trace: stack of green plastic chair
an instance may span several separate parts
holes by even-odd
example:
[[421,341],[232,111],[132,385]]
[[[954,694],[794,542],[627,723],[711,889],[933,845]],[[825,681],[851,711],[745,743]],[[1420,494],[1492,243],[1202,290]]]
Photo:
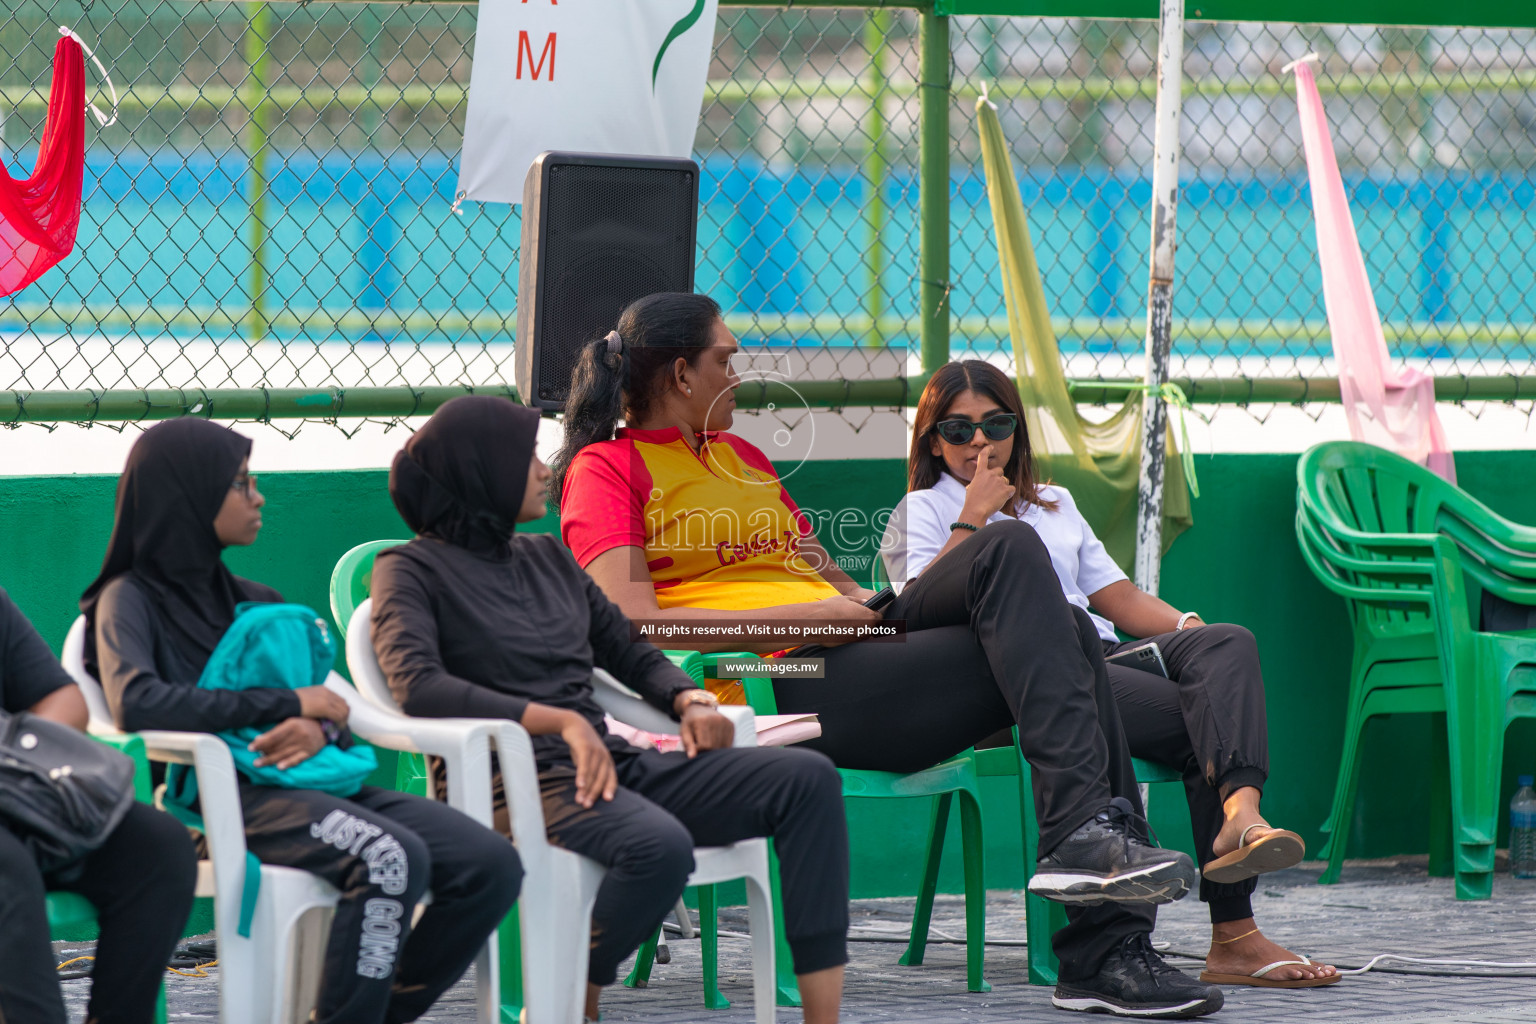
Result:
[[[58,941],[78,937],[81,932],[95,926],[97,922],[96,906],[82,896],[74,892],[57,891],[46,893],[46,904],[51,940]],[[136,735],[98,736],[93,738],[122,752],[133,760],[135,766],[134,781],[135,798],[140,802],[153,805],[153,798],[149,765],[142,738]],[[157,998],[154,1020],[157,1024],[165,1024],[167,1017],[163,982]]]
[[1491,895],[1505,731],[1515,718],[1536,716],[1536,631],[1488,633],[1478,631],[1471,618],[1472,584],[1517,604],[1536,605],[1536,530],[1504,519],[1455,486],[1395,453],[1359,442],[1333,442],[1310,449],[1298,463],[1297,535],[1306,563],[1324,586],[1346,599],[1355,637],[1342,759],[1323,854],[1330,864],[1320,881],[1330,884],[1339,878],[1358,785],[1361,735],[1369,718],[1384,714],[1425,713],[1434,715],[1431,870],[1442,874],[1449,858],[1458,899],[1484,899]]

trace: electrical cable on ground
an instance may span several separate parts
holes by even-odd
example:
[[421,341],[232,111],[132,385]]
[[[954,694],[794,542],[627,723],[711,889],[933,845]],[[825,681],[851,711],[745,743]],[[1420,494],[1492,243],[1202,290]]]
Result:
[[[218,965],[215,953],[215,941],[198,941],[186,943],[176,948],[165,968],[169,972],[191,978],[211,978],[206,969]],[[95,955],[87,954],[73,957],[62,962],[56,968],[59,980],[77,980],[91,977]],[[89,965],[65,970],[76,963]]]
[[[1384,953],[1373,956],[1363,967],[1334,964],[1341,976],[1356,976],[1371,972],[1385,974],[1447,978],[1536,978],[1536,961],[1518,962],[1498,962],[1466,959],[1424,958],[1392,953]],[[1388,960],[1424,966],[1435,966],[1453,968],[1472,967],[1489,969],[1481,971],[1447,970],[1432,971],[1377,966]],[[1166,952],[1172,956],[1204,962],[1205,956],[1184,951],[1170,949]]]
[[[1356,976],[1371,972],[1383,974],[1448,978],[1536,978],[1536,961],[1518,962],[1502,962],[1465,959],[1425,958],[1393,953],[1383,953],[1374,956],[1363,966],[1334,965],[1342,976]],[[866,925],[849,928],[848,941],[900,943],[909,942],[910,926],[897,925],[886,927]],[[966,938],[931,928],[927,944],[965,944]],[[1168,955],[1203,962],[1205,955],[1172,949],[1168,943],[1156,942],[1153,947]],[[1387,960],[1427,967],[1466,968],[1484,968],[1484,971],[1452,970],[1422,970],[1378,966]],[[984,942],[986,946],[1027,947],[1025,939],[989,939]],[[748,939],[750,934],[721,929],[717,934],[723,938]]]

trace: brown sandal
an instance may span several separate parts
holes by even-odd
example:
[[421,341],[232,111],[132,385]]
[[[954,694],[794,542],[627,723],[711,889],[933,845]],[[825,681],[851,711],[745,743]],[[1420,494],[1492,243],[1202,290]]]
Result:
[[1299,835],[1287,830],[1275,830],[1251,844],[1247,843],[1248,834],[1255,828],[1272,828],[1264,823],[1256,823],[1243,831],[1237,850],[1207,863],[1202,872],[1206,879],[1219,884],[1235,883],[1266,873],[1294,866],[1302,860],[1305,854],[1305,843]]

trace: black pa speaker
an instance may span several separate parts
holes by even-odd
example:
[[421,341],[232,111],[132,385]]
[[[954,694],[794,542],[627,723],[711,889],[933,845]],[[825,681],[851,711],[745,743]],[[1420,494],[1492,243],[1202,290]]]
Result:
[[655,292],[688,292],[693,290],[700,167],[689,159],[546,152],[534,160],[524,184],[517,320],[516,384],[523,403],[544,410],[562,410],[569,392],[573,367],[581,347],[595,336],[613,328],[628,303]]

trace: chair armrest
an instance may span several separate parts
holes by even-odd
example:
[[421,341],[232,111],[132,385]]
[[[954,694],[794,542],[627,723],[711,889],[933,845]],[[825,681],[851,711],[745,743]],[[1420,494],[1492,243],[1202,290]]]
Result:
[[595,700],[605,713],[626,724],[653,733],[669,735],[678,735],[679,723],[663,712],[644,701],[637,693],[602,669],[594,669],[592,680]]
[[[1390,560],[1358,556],[1342,550],[1331,529],[1325,529],[1304,507],[1298,509],[1295,521],[1298,541],[1303,558],[1315,576],[1326,588],[1347,599],[1356,601],[1427,604],[1431,599],[1427,591],[1436,574],[1432,559],[1436,551],[1434,535],[1425,535],[1415,550],[1425,556],[1406,560]],[[1392,586],[1380,585],[1389,580]],[[1363,534],[1366,539],[1375,535]]]
[[[625,724],[657,734],[677,735],[680,727],[679,723],[643,700],[632,690],[601,669],[595,669],[593,675],[594,696],[597,702],[607,714]],[[753,747],[757,745],[754,713],[752,708],[738,705],[722,705],[718,710],[731,721],[735,729],[734,746]]]
[[490,752],[490,740],[498,724],[495,720],[454,718],[424,719],[386,711],[371,703],[336,674],[332,672],[325,685],[347,701],[350,710],[348,725],[355,735],[378,747],[404,752],[436,756],[443,759],[447,768],[448,804],[462,811],[483,825],[490,826],[493,815]]
[[493,735],[513,839],[529,873],[542,871],[549,854],[545,823],[542,811],[542,798],[530,734],[519,724],[506,719],[494,723],[495,731]]
[[[778,713],[775,694],[772,688],[771,678],[764,676],[752,676],[739,679],[747,702],[758,715],[774,715]],[[719,664],[722,659],[761,661],[761,656],[750,652],[718,653],[702,656],[706,674],[712,675],[719,672]]]
[[1442,505],[1438,520],[1440,529],[1449,531],[1450,520],[1465,523],[1468,530],[1480,534],[1504,549],[1514,557],[1524,556],[1527,561],[1536,556],[1536,528],[1513,521],[1499,514],[1458,488],[1460,500],[1452,504]]
[[1536,604],[1536,559],[1530,552],[1513,549],[1461,520],[1448,519],[1441,523],[1442,532],[1452,538],[1463,554],[1463,566],[1486,589],[1506,600],[1521,604]]
[[750,707],[739,705],[723,705],[718,708],[720,713],[733,723],[735,731],[733,747],[754,747],[758,746],[754,710]]
[[677,667],[690,676],[698,686],[703,687],[705,675],[705,657],[696,651],[680,650],[664,650],[663,654]]
[[246,851],[243,817],[235,767],[226,742],[214,734],[150,730],[137,733],[142,740],[149,760],[193,766],[196,771],[203,830],[213,868],[217,900],[239,909],[245,879]]
[[703,668],[707,676],[711,676],[718,671],[720,661],[724,659],[735,660],[762,660],[761,656],[752,652],[715,652],[700,656]]

